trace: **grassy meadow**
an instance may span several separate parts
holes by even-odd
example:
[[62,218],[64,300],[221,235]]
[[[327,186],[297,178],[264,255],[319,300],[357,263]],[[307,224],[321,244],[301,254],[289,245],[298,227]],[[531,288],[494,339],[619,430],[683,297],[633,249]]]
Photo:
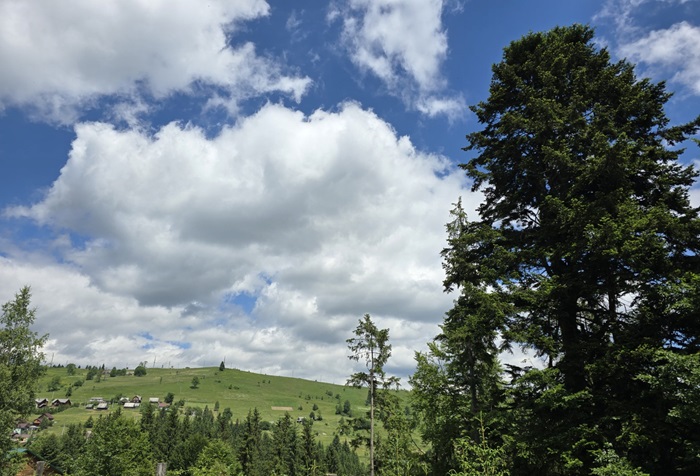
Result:
[[[111,403],[108,411],[89,410],[84,407],[92,397],[101,397],[108,401],[119,395],[129,398],[139,394],[146,402],[152,397],[157,397],[162,401],[169,392],[175,394],[174,402],[185,399],[185,407],[208,407],[213,410],[218,400],[220,412],[229,407],[233,413],[233,419],[243,421],[250,410],[257,408],[263,421],[275,422],[287,412],[293,417],[308,417],[311,412],[322,416],[322,420],[313,423],[319,441],[326,445],[330,443],[338,427],[341,416],[335,413],[337,404],[343,405],[346,400],[350,402],[353,415],[362,415],[369,409],[366,404],[367,390],[295,378],[264,375],[233,369],[219,371],[218,367],[202,368],[168,369],[149,368],[146,375],[139,377],[132,375],[111,377],[104,375],[98,380],[85,380],[87,369],[76,369],[74,375],[68,375],[66,368],[50,368],[40,382],[37,391],[37,398],[66,398],[67,389],[72,386],[70,397],[73,406],[69,409],[54,413],[52,407],[35,411],[39,414],[45,410],[55,415],[54,423],[50,431],[61,432],[63,427],[71,423],[83,423],[91,416],[98,419],[99,415],[115,410],[119,405]],[[53,392],[48,391],[49,384],[57,375],[60,379],[61,388]],[[139,408],[122,410],[124,414],[140,418]],[[198,388],[192,388],[193,377],[199,378]],[[81,387],[72,387],[74,381],[84,380]],[[408,396],[408,391],[398,391],[402,399]],[[312,410],[316,404],[319,410]],[[282,407],[288,410],[275,409]]]

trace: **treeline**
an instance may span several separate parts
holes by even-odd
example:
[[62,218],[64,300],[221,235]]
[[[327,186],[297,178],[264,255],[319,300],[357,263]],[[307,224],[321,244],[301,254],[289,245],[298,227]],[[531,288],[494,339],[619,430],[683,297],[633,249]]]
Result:
[[340,476],[364,474],[368,471],[349,444],[336,436],[331,444],[326,447],[317,441],[312,421],[308,419],[298,424],[288,413],[270,426],[261,421],[257,409],[250,411],[244,421],[234,420],[230,408],[214,414],[207,406],[203,409],[185,409],[178,405],[158,410],[150,405],[142,405],[140,421],[118,411],[88,421],[85,425],[71,424],[60,434],[42,432],[28,444],[30,448],[53,466],[70,475],[83,476],[101,475],[108,476],[154,475],[157,462],[166,462],[169,476],[245,475],[250,476],[289,475],[319,475],[334,473]]

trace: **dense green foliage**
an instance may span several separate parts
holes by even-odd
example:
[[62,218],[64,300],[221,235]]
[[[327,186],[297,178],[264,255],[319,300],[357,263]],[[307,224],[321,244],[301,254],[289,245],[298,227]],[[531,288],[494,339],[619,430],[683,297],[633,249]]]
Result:
[[[461,292],[428,353],[418,355],[418,369],[412,380],[426,440],[432,444],[431,459],[436,475],[458,467],[452,441],[466,435],[474,445],[505,451],[513,475],[661,474],[686,475],[700,474],[700,381],[699,377],[700,219],[687,194],[697,175],[694,169],[677,163],[681,150],[673,147],[698,130],[700,120],[671,128],[662,108],[670,97],[663,85],[636,79],[631,63],[611,61],[608,52],[595,46],[592,29],[578,25],[525,36],[505,49],[503,61],[494,66],[489,99],[472,108],[484,129],[468,135],[468,150],[478,154],[462,166],[484,196],[477,220],[469,220],[459,202],[448,225],[448,247],[444,250],[445,290]],[[544,368],[507,366],[504,380],[495,360],[499,350],[519,345],[535,353]],[[482,415],[486,431],[479,436],[476,416]]]
[[159,410],[154,406],[144,404],[140,421],[134,420],[119,410],[95,419],[89,438],[85,426],[72,424],[60,435],[43,432],[30,443],[32,450],[56,467],[75,475],[153,475],[157,462],[168,462],[168,475],[192,476],[225,475],[268,476],[273,474],[298,475],[324,474],[331,471],[339,475],[356,475],[365,472],[356,454],[347,443],[341,444],[337,437],[327,448],[316,442],[313,424],[309,419],[299,426],[288,414],[275,423],[269,431],[263,430],[258,410],[251,411],[243,422],[233,421],[230,408],[216,414],[208,409],[184,409],[177,406]]
[[9,460],[5,457],[12,446],[10,436],[16,420],[29,414],[33,408],[37,381],[44,372],[41,349],[47,337],[40,337],[30,329],[35,317],[35,310],[30,308],[31,294],[28,287],[24,287],[15,295],[15,299],[4,304],[0,318],[0,456],[0,474],[14,474]]

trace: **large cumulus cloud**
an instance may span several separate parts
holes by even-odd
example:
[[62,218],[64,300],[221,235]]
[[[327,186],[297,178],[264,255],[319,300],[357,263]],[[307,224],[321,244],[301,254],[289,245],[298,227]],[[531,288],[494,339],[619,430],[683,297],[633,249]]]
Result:
[[[269,370],[312,377],[316,367],[331,355],[346,356],[344,341],[365,311],[396,329],[396,365],[407,367],[413,352],[433,335],[452,298],[442,293],[440,256],[449,207],[464,190],[464,177],[444,157],[423,153],[373,113],[349,102],[336,111],[317,111],[309,116],[273,103],[210,138],[198,128],[172,122],[151,135],[139,130],[119,130],[105,123],[78,124],[69,159],[44,199],[31,206],[7,209],[6,215],[30,219],[71,237],[71,245],[61,249],[62,259],[86,280],[81,287],[130,303],[139,315],[155,309],[167,316],[167,331],[160,320],[149,317],[140,320],[141,330],[120,326],[120,313],[115,311],[110,332],[128,339],[148,334],[149,342],[133,341],[153,352],[165,347],[170,361],[195,357],[213,365],[225,349],[234,349],[238,359],[253,361]],[[464,197],[473,210],[479,197]],[[286,349],[284,356],[276,356],[270,349]],[[246,310],[239,298],[245,298],[251,308]]]

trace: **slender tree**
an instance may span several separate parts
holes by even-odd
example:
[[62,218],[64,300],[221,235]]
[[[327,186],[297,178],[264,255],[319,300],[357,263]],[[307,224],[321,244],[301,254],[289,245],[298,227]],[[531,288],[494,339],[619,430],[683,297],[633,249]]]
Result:
[[394,377],[387,378],[384,367],[391,355],[391,346],[388,342],[389,334],[389,329],[378,329],[372,320],[369,314],[365,314],[354,331],[355,337],[346,340],[351,353],[349,359],[364,362],[368,371],[353,373],[346,383],[358,387],[367,386],[369,390],[370,410],[370,435],[369,439],[370,461],[370,475],[374,476],[375,418],[375,407],[377,387],[379,383],[385,389],[398,383],[398,378]]

